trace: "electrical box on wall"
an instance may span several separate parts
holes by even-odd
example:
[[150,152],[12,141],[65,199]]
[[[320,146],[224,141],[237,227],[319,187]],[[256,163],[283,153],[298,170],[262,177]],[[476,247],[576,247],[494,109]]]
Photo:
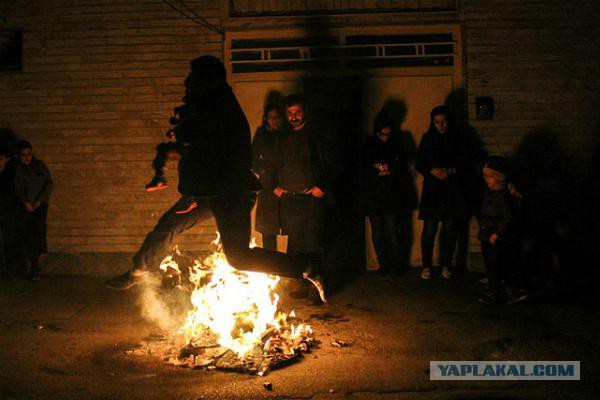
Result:
[[494,111],[494,102],[493,98],[489,97],[476,97],[476,116],[478,120],[489,120],[493,119]]

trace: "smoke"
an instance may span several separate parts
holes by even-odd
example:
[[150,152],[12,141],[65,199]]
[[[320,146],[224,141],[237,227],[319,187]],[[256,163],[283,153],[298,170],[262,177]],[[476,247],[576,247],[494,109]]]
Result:
[[177,288],[169,290],[161,290],[162,286],[162,281],[159,274],[147,273],[141,277],[142,281],[140,295],[138,300],[141,311],[142,317],[158,326],[163,332],[173,333],[182,326],[185,322],[187,311],[190,307],[189,298],[189,293],[184,297],[184,291]]

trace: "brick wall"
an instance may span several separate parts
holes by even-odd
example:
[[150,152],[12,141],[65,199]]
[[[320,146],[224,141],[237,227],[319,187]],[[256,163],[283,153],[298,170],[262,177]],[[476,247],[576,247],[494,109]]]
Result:
[[[595,151],[600,129],[600,28],[597,22],[600,15],[600,3],[593,0],[560,1],[556,0],[464,0],[462,11],[465,30],[467,87],[471,124],[476,128],[491,153],[511,153],[523,137],[537,130],[553,131],[561,138],[567,151],[584,164]],[[475,100],[476,96],[491,96],[495,99],[496,115],[492,121],[478,121],[475,117]]]
[[[24,67],[22,72],[0,71],[0,128],[9,129],[33,142],[35,152],[49,165],[56,182],[49,218],[49,238],[51,251],[80,252],[127,252],[135,250],[161,213],[177,198],[175,169],[169,172],[171,188],[164,192],[146,194],[142,188],[151,176],[150,164],[156,143],[162,141],[171,108],[179,102],[189,59],[207,53],[222,56],[222,40],[220,36],[183,17],[160,0],[119,1],[113,0],[80,0],[31,1],[17,0],[0,6],[0,21],[4,27],[24,28]],[[553,0],[463,0],[456,14],[415,13],[403,16],[397,14],[365,16],[365,24],[462,22],[464,26],[464,49],[466,84],[470,121],[491,153],[511,152],[524,136],[539,128],[550,128],[558,133],[572,152],[584,161],[590,158],[598,141],[600,64],[598,59],[600,29],[596,23],[600,4],[594,0],[565,1]],[[214,23],[219,23],[228,2],[186,0],[185,4]],[[216,229],[211,220],[182,239],[187,249],[203,248]],[[476,96],[491,96],[496,101],[496,115],[492,121],[477,121],[474,113]],[[252,28],[281,25],[277,19],[260,19],[251,23]],[[338,19],[338,25],[357,20],[356,16],[351,19]],[[242,30],[246,21],[229,25]]]
[[[150,164],[156,144],[163,140],[172,107],[178,104],[183,94],[182,84],[191,59],[201,54],[221,55],[221,36],[206,29],[183,17],[160,0],[127,1],[107,0],[63,0],[30,2],[23,0],[0,6],[2,26],[24,28],[23,72],[0,72],[0,128],[12,130],[18,137],[30,139],[35,153],[48,164],[56,183],[49,214],[49,247],[52,252],[128,252],[136,250],[161,213],[177,198],[176,164],[169,172],[171,187],[164,192],[146,193],[142,188],[152,175]],[[218,1],[189,1],[185,4],[217,24],[222,9]],[[203,247],[207,239],[197,234],[213,237],[215,229],[211,221],[182,238],[187,249]]]

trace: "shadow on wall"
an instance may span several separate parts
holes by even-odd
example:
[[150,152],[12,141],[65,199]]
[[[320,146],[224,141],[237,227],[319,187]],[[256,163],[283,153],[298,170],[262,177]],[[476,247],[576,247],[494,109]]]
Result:
[[[576,158],[569,153],[560,133],[550,129],[538,128],[523,137],[515,152],[514,163],[516,174],[516,180],[524,196],[525,229],[532,238],[533,268],[537,268],[538,273],[558,273],[560,279],[570,279],[579,276],[592,277],[587,273],[598,274],[597,268],[592,268],[597,262],[598,251],[597,247],[598,229],[593,217],[598,214],[598,203],[590,200],[593,196],[594,178],[578,172]],[[558,258],[558,271],[548,271],[548,254],[555,254]]]
[[515,152],[514,163],[517,173],[518,181],[529,202],[528,218],[532,221],[549,221],[556,222],[566,220],[571,212],[570,206],[574,205],[573,190],[574,180],[573,169],[570,165],[565,148],[558,133],[547,129],[539,129],[524,136],[520,142]]
[[327,157],[335,161],[337,171],[333,172],[335,179],[332,184],[334,202],[326,206],[325,229],[325,256],[327,267],[334,277],[342,273],[359,271],[364,268],[364,221],[361,217],[358,192],[359,190],[360,156],[362,145],[362,110],[363,106],[362,89],[362,78],[350,77],[329,78],[325,77],[306,77],[303,81],[304,92],[308,103],[308,119],[319,131],[321,135],[327,135],[331,153]]
[[472,217],[478,216],[481,209],[485,188],[485,184],[482,178],[481,169],[485,159],[489,155],[476,129],[469,124],[468,113],[468,103],[465,88],[460,88],[451,92],[446,98],[444,104],[450,111],[454,119],[456,131],[460,136],[460,141],[464,143],[462,156],[464,172],[464,186],[465,190],[464,197],[467,203],[467,214],[465,219],[458,229],[457,247],[455,255],[455,266],[457,266],[457,272],[463,272],[469,269],[473,270],[474,266],[467,265],[471,259],[468,255],[470,249],[469,236],[476,231],[471,232]]
[[489,155],[477,131],[473,126],[469,124],[468,115],[468,105],[466,93],[464,88],[460,88],[451,92],[447,97],[444,104],[449,108],[453,116],[457,131],[461,136],[461,140],[465,145],[463,158],[465,162],[466,177],[467,181],[466,187],[469,188],[466,194],[468,205],[469,216],[473,216],[478,214],[481,206],[484,190],[484,184],[481,174],[481,169],[484,161]]
[[[284,95],[279,91],[275,90],[269,90],[265,95],[263,105],[263,111],[266,107],[266,106],[274,104],[279,106],[280,110],[284,109],[283,108]],[[281,117],[285,119],[285,115],[281,115],[283,116]]]
[[7,128],[0,128],[0,145],[6,146],[12,151],[10,152],[14,152],[16,143],[18,139],[16,134],[11,129]]
[[403,193],[401,209],[398,218],[400,219],[399,223],[400,253],[402,257],[400,269],[405,270],[410,267],[414,237],[414,222],[413,215],[414,211],[418,206],[418,198],[417,189],[415,185],[414,167],[416,158],[416,146],[413,133],[402,129],[404,123],[407,115],[407,105],[403,100],[395,98],[387,98],[381,110],[388,114],[394,122],[396,127],[395,132],[401,141],[405,164],[402,166],[400,180],[402,188],[401,191]]

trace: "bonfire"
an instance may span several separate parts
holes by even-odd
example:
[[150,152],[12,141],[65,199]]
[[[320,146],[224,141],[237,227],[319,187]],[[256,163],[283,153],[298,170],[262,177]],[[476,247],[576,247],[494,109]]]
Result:
[[288,314],[281,310],[276,289],[280,281],[279,277],[256,272],[243,272],[228,264],[217,237],[213,244],[213,252],[200,260],[195,260],[185,273],[172,255],[166,257],[161,264],[161,269],[177,289],[191,292],[190,299],[192,309],[179,329],[170,336],[154,336],[146,339],[140,348],[131,352],[135,354],[158,354],[171,364],[196,368],[240,370],[263,375],[272,368],[295,359],[308,350],[313,340],[311,327],[296,318],[293,311]]

